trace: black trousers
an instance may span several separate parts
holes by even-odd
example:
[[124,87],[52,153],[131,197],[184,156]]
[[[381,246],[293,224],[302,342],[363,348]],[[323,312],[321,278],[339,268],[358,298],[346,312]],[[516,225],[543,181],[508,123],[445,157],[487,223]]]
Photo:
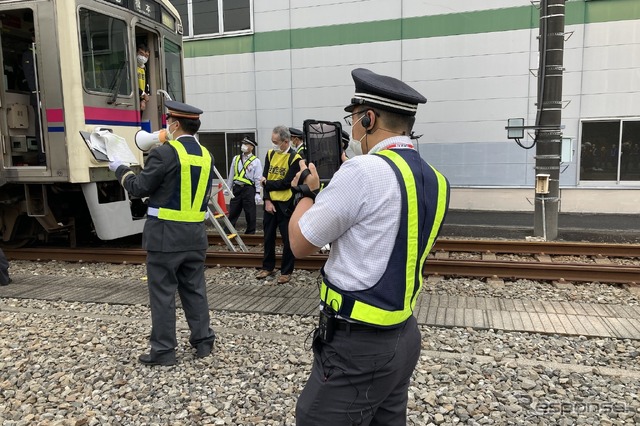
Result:
[[263,265],[262,269],[270,271],[275,270],[276,260],[276,232],[278,228],[284,245],[283,249],[281,266],[280,270],[282,275],[288,275],[293,272],[295,258],[291,250],[288,233],[288,228],[290,216],[288,209],[291,203],[287,202],[273,202],[276,209],[276,213],[271,213],[264,211],[263,221],[264,235],[264,250]]
[[206,250],[179,252],[161,252],[147,251],[147,266],[148,284],[152,321],[152,327],[150,339],[151,351],[153,355],[172,352],[177,348],[176,330],[175,299],[176,289],[179,295],[188,325],[191,332],[189,342],[194,347],[201,343],[212,343],[215,339],[215,332],[210,327],[210,316],[204,274],[204,263],[206,256]]
[[8,270],[9,264],[7,259],[2,250],[1,248],[0,250],[0,285],[5,285],[9,283],[9,275]]
[[332,341],[328,343],[324,342],[316,335],[313,342],[314,359],[311,374],[298,400],[296,407],[296,426],[350,426],[354,425],[371,426],[405,426],[407,417],[406,410],[408,398],[408,388],[411,376],[419,359],[421,338],[416,320],[412,315],[402,327],[390,330],[352,331],[336,330]]
[[240,186],[234,184],[232,189],[234,197],[230,201],[228,218],[234,228],[241,213],[244,209],[247,226],[246,227],[245,234],[255,234],[256,230],[256,214],[255,193],[256,195],[255,187],[250,185]]

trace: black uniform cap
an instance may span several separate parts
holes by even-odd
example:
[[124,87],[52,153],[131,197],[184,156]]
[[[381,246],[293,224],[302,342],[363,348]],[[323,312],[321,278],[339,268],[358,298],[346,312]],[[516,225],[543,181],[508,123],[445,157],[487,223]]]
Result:
[[302,139],[303,137],[303,131],[296,128],[290,127],[289,130],[291,137],[296,137]]
[[405,83],[395,78],[377,74],[367,69],[362,68],[358,68],[353,70],[351,74],[355,84],[355,93],[350,105],[345,108],[345,111],[350,112],[358,105],[365,105],[404,115],[415,116],[418,104],[422,104],[427,102],[426,98],[414,89]]
[[175,101],[171,101],[165,101],[165,105],[168,111],[167,113],[167,117],[173,117],[193,119],[198,119],[203,112],[203,111],[197,108],[187,104],[181,102]]
[[254,141],[247,137],[246,137],[240,142],[243,144],[251,145],[255,147],[257,147],[257,142]]

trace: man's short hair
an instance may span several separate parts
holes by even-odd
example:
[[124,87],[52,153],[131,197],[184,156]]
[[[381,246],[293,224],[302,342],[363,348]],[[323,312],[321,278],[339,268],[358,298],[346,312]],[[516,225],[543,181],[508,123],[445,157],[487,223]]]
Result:
[[275,126],[272,133],[277,134],[281,142],[287,141],[291,142],[291,135],[288,127],[283,125]]

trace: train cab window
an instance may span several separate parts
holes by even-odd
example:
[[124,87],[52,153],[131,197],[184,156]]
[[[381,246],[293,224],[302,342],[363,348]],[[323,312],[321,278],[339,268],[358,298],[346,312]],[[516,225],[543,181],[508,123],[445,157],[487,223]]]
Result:
[[113,95],[131,96],[132,91],[132,83],[128,73],[131,67],[127,52],[128,40],[127,26],[125,22],[88,9],[79,9],[79,20],[82,55],[82,67],[84,78],[84,86],[87,91],[98,92]]
[[180,46],[165,39],[164,47],[165,53],[166,76],[167,80],[166,83],[167,91],[173,100],[180,101],[184,101],[184,96],[182,82],[183,80],[181,54]]

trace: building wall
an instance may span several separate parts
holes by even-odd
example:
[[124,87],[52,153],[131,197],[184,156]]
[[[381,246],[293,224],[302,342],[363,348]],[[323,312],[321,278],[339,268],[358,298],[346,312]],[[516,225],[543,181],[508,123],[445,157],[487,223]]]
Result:
[[[429,102],[418,109],[415,132],[423,135],[418,148],[425,159],[442,171],[456,187],[534,188],[535,149],[525,150],[506,138],[507,118],[523,117],[529,125],[535,121],[537,84],[539,11],[527,0],[443,0],[426,2],[419,0],[351,0],[254,0],[254,35],[184,42],[187,99],[205,110],[202,131],[230,131],[256,129],[259,144],[258,155],[263,156],[270,145],[271,129],[278,124],[300,127],[304,119],[339,120],[345,115],[343,109],[354,92],[350,71],[359,66],[402,79],[426,96]],[[569,137],[574,159],[562,164],[561,187],[579,187],[579,155],[580,119],[640,116],[640,0],[567,1],[563,94],[566,106],[563,112],[564,136]]]

